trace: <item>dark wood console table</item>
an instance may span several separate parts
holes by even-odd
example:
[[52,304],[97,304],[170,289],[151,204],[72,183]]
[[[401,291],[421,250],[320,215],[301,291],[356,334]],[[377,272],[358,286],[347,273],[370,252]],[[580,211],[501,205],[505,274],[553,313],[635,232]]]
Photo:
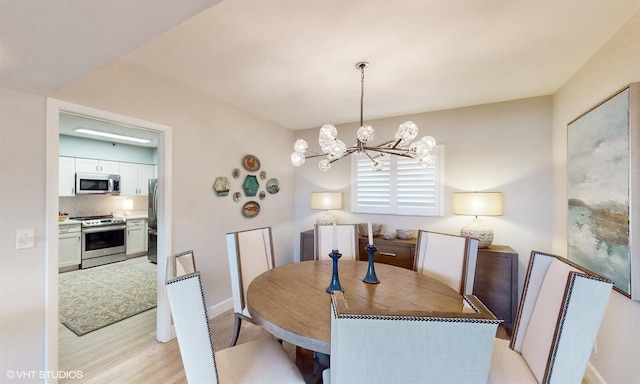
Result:
[[[492,245],[488,248],[478,249],[478,253],[473,293],[500,319],[504,320],[504,328],[512,329],[516,314],[518,303],[518,255],[511,247],[502,245]],[[393,265],[408,269],[413,269],[416,249],[416,239],[402,240],[386,240],[381,237],[374,237],[374,244],[378,249],[374,256],[374,262]],[[300,261],[314,260],[314,233],[312,229],[300,233]],[[368,237],[359,237],[359,260],[368,260],[368,255],[365,249],[368,243]]]
[[477,259],[473,293],[493,312],[498,319],[504,320],[503,326],[512,330],[515,319],[518,303],[518,255],[511,247],[502,245],[492,245],[487,248],[479,249]]

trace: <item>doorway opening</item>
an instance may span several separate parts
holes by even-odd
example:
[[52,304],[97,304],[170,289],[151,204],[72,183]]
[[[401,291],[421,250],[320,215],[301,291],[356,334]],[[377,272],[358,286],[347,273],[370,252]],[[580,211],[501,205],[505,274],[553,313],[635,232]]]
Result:
[[47,283],[45,340],[46,366],[48,370],[58,371],[58,251],[59,169],[60,136],[61,130],[60,121],[61,115],[76,116],[116,125],[125,129],[157,135],[158,214],[157,230],[159,239],[157,245],[157,289],[156,338],[159,342],[167,342],[173,338],[171,330],[171,317],[164,283],[166,259],[171,250],[171,194],[172,174],[171,170],[172,136],[171,127],[83,106],[49,98],[47,108],[47,173],[46,210],[47,256],[46,269]]

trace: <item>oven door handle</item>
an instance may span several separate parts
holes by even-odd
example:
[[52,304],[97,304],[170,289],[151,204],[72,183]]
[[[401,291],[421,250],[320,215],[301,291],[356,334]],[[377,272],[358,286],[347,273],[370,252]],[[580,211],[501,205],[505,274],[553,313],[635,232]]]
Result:
[[84,233],[92,233],[105,232],[113,230],[118,230],[122,229],[122,230],[126,229],[126,225],[117,225],[115,226],[111,225],[109,226],[101,226],[93,228],[86,228],[82,229],[83,234]]

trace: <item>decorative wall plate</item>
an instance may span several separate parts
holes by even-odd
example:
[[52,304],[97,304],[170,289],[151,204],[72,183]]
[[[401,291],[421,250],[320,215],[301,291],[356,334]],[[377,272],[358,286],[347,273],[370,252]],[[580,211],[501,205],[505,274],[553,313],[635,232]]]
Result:
[[254,201],[250,201],[246,203],[245,203],[242,209],[242,213],[244,217],[248,218],[252,218],[256,216],[260,213],[260,206],[258,202]]
[[247,175],[243,184],[243,189],[245,193],[246,196],[256,196],[257,193],[259,188],[259,182],[257,181],[257,177],[254,175]]
[[241,193],[240,192],[236,192],[233,194],[233,198],[234,202],[238,202],[239,201],[241,197]]
[[217,177],[214,183],[214,189],[216,192],[218,196],[227,196],[229,192],[230,184],[227,178],[225,177]]
[[255,172],[259,170],[261,165],[260,166],[260,161],[256,156],[252,155],[246,155],[243,159],[242,164],[245,169],[250,172]]
[[260,179],[265,180],[267,176],[267,175],[266,171],[261,171],[260,174]]
[[265,199],[266,195],[267,194],[263,191],[260,191],[259,196],[260,200],[261,200]]
[[278,193],[280,188],[279,186],[279,182],[277,179],[273,178],[267,181],[266,189],[270,194],[274,194]]
[[235,178],[236,179],[240,177],[240,172],[241,172],[239,168],[235,168],[234,170],[233,168],[232,174],[233,178]]

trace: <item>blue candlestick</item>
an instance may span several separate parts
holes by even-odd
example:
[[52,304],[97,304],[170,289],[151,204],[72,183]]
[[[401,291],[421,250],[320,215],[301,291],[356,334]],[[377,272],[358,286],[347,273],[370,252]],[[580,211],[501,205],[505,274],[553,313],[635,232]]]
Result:
[[366,276],[364,277],[363,282],[371,284],[376,284],[380,283],[376,275],[374,267],[374,254],[377,249],[373,244],[369,244],[365,249],[367,250],[368,254],[368,268]]
[[327,292],[340,291],[344,291],[340,284],[339,280],[338,271],[338,259],[342,256],[338,250],[334,249],[329,255],[333,262],[333,269],[331,283],[326,289]]

